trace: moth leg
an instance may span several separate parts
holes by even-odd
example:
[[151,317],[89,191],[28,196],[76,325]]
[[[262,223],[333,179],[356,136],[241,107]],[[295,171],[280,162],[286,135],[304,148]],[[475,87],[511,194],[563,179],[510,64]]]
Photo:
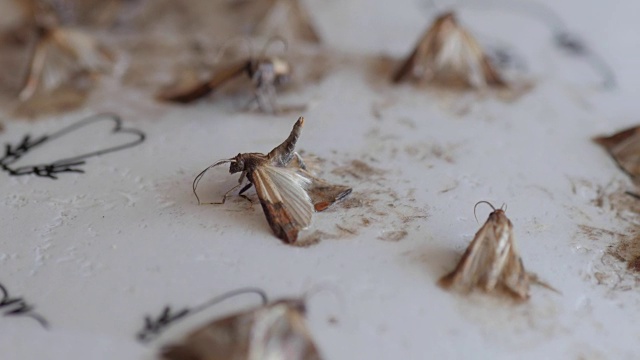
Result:
[[[243,172],[239,180],[238,184],[233,187],[224,194],[221,201],[219,202],[202,203],[202,204],[209,205],[221,205],[225,204],[226,200],[232,192],[243,185],[245,180],[246,180],[246,176],[244,172]],[[246,190],[242,189],[241,192]]]
[[294,155],[298,163],[299,167],[303,170],[307,170],[307,167],[301,156],[296,152],[294,152]]
[[279,111],[276,101],[276,95],[274,85],[264,84],[259,86],[258,86],[255,92],[255,98],[261,111],[266,113],[277,114]]
[[250,204],[250,206],[253,206],[253,201],[247,196],[243,194],[246,191],[251,188],[252,184],[250,181],[249,183],[242,188],[239,192],[238,195],[243,198],[247,200]]

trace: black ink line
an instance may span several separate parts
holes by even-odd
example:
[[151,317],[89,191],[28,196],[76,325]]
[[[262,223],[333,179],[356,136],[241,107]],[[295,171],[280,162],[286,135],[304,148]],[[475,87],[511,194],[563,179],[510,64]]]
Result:
[[0,284],[0,290],[2,297],[0,301],[0,311],[2,311],[5,316],[22,316],[29,317],[37,321],[43,328],[48,329],[49,325],[48,321],[42,316],[34,311],[34,307],[21,298],[14,298],[10,296],[8,291],[4,285]]
[[213,298],[207,302],[191,308],[185,308],[174,312],[169,305],[165,306],[159,316],[154,319],[150,316],[145,316],[143,329],[139,331],[136,335],[137,340],[144,343],[151,341],[157,337],[170,325],[186,317],[200,312],[216,304],[228,299],[242,294],[251,293],[257,294],[261,299],[263,306],[267,304],[268,300],[266,293],[262,290],[257,288],[241,288],[243,289],[234,290]]
[[[18,145],[14,146],[10,144],[5,144],[5,154],[0,160],[0,168],[8,173],[12,176],[17,176],[33,174],[37,176],[57,179],[56,174],[72,172],[77,173],[85,173],[80,167],[86,163],[86,159],[121,150],[138,145],[144,141],[146,136],[140,130],[134,129],[123,128],[121,119],[118,115],[111,113],[104,113],[88,117],[74,124],[68,126],[50,135],[45,135],[32,139],[30,134],[25,135],[22,140]],[[110,134],[131,134],[137,137],[134,141],[120,145],[83,154],[73,157],[58,160],[48,164],[33,165],[14,168],[11,166],[23,156],[34,149],[46,143],[63,137],[85,126],[87,126],[100,121],[111,121],[114,125]]]

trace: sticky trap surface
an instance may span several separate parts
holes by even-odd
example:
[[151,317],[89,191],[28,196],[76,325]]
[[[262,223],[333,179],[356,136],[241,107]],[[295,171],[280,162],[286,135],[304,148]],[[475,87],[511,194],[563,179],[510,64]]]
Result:
[[[35,106],[20,110],[5,90],[0,141],[16,152],[28,133],[32,141],[68,128],[72,130],[28,148],[8,166],[30,174],[0,173],[0,283],[5,291],[0,306],[0,357],[8,359],[152,359],[162,345],[177,341],[199,324],[258,304],[251,296],[233,298],[172,326],[147,344],[135,337],[145,327],[144,316],[159,317],[166,305],[176,309],[194,306],[230,290],[249,286],[261,288],[273,299],[325,288],[309,299],[308,323],[323,357],[330,359],[522,358],[627,359],[637,357],[638,291],[637,245],[638,210],[624,192],[636,189],[605,151],[589,139],[638,124],[637,102],[640,79],[633,40],[640,4],[630,1],[584,5],[579,0],[547,5],[599,57],[597,61],[566,52],[553,45],[554,15],[512,5],[462,6],[458,10],[459,19],[484,45],[510,51],[513,62],[510,70],[528,90],[510,99],[490,91],[475,92],[389,84],[392,69],[410,50],[438,11],[415,1],[394,2],[354,0],[338,2],[304,1],[324,41],[320,48],[307,45],[296,56],[303,83],[278,95],[282,105],[307,105],[304,111],[275,116],[241,110],[251,95],[235,89],[184,107],[154,102],[152,94],[172,80],[178,61],[195,68],[215,56],[214,45],[226,41],[212,35],[213,28],[195,28],[179,16],[196,16],[198,11],[174,12],[168,25],[147,25],[148,39],[142,47],[130,30],[99,35],[122,54],[138,45],[138,57],[128,55],[112,77],[105,77],[78,109],[55,114],[32,116]],[[193,178],[210,163],[244,152],[267,152],[283,140],[300,114],[306,118],[298,148],[310,167],[328,181],[354,187],[351,196],[324,212],[315,214],[311,227],[299,237],[309,247],[289,247],[272,235],[253,189],[246,193],[252,202],[234,195],[223,205],[198,205],[191,191]],[[480,293],[464,296],[442,290],[435,282],[453,268],[480,225],[474,220],[473,205],[480,200],[506,205],[525,267],[562,294],[533,286],[530,301],[523,303]],[[200,183],[199,194],[204,202],[216,201],[238,181],[223,167],[212,170]],[[76,126],[80,120],[106,111],[119,114],[123,124],[107,119]],[[616,78],[614,87],[603,87],[603,72],[593,62],[604,61]],[[202,41],[205,56],[175,50],[184,47],[194,50],[184,39]],[[21,299],[31,310],[17,316],[9,299]],[[480,206],[476,215],[482,224],[490,209]],[[115,148],[98,156],[77,157]],[[222,21],[213,25],[233,29]]]

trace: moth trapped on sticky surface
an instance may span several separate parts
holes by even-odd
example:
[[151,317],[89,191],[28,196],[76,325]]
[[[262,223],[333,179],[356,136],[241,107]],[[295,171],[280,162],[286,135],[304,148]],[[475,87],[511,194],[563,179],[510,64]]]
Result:
[[519,300],[525,300],[529,298],[529,288],[531,283],[536,283],[553,290],[551,287],[537,280],[536,276],[525,271],[522,260],[517,250],[511,221],[506,217],[505,209],[495,209],[490,203],[482,201],[476,204],[487,203],[493,210],[487,220],[477,233],[463,255],[456,268],[450,273],[439,280],[438,284],[444,288],[457,290],[466,293],[478,288],[487,292],[493,292],[497,290],[501,290]]
[[257,153],[240,153],[233,158],[221,160],[208,167],[194,179],[193,190],[197,198],[196,189],[198,183],[207,170],[216,166],[226,163],[230,164],[229,173],[241,173],[238,184],[226,193],[219,204],[223,204],[230,193],[238,188],[242,187],[239,193],[240,196],[253,185],[257,194],[268,222],[275,235],[287,243],[291,244],[296,243],[299,231],[308,227],[311,222],[312,214],[326,209],[335,202],[342,199],[351,193],[352,189],[346,186],[334,185],[312,175],[306,168],[304,161],[295,151],[295,146],[300,134],[305,119],[301,116],[294,125],[289,137],[281,144],[267,154]]
[[448,12],[438,17],[430,28],[422,35],[413,51],[403,63],[393,76],[393,82],[398,83],[411,80],[430,82],[453,87],[469,87],[473,88],[494,87],[505,87],[507,84],[491,63],[488,57],[484,52],[477,41],[463,28],[457,22],[454,13]]
[[291,360],[320,360],[321,357],[308,329],[304,318],[306,310],[304,300],[300,299],[282,299],[257,308],[216,320],[192,332],[179,344],[167,346],[162,349],[162,358],[169,360],[261,360],[268,359]]
[[51,91],[83,78],[93,79],[110,71],[115,59],[112,53],[108,50],[96,39],[90,35],[76,28],[61,25],[54,11],[40,6],[33,5],[33,15],[36,32],[36,38],[34,47],[28,63],[28,75],[19,96],[21,100],[25,101],[31,98],[38,91]]
[[275,113],[280,111],[276,98],[276,88],[288,83],[292,72],[290,64],[282,58],[277,56],[266,56],[266,49],[271,43],[267,43],[261,56],[250,56],[216,68],[208,79],[183,88],[171,89],[161,92],[156,96],[159,100],[182,103],[190,103],[210,94],[229,82],[244,75],[250,79],[254,89],[254,99],[262,112]]
[[596,137],[592,140],[605,148],[617,163],[619,167],[635,180],[640,176],[640,126],[636,126],[624,130],[610,136],[602,136]]

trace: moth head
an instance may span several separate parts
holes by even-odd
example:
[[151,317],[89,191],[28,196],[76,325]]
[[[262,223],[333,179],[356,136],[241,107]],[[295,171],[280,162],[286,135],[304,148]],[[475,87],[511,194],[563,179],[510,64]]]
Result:
[[505,213],[507,209],[507,205],[503,203],[501,207],[497,210],[490,202],[486,201],[478,201],[474,206],[474,216],[477,222],[478,220],[476,214],[476,210],[478,205],[483,203],[491,207],[492,211],[493,212],[489,215],[489,219],[499,217],[506,217]]
[[439,26],[456,27],[457,25],[457,21],[454,12],[449,11],[443,14],[437,18],[435,22],[435,26]]
[[228,162],[230,162],[229,173],[233,174],[244,171],[245,165],[244,158],[240,152],[238,155],[237,155]]
[[304,298],[299,298],[295,299],[291,298],[289,299],[283,299],[276,301],[276,304],[280,304],[284,305],[288,308],[305,315],[307,310],[305,300]]
[[273,77],[273,81],[275,85],[280,85],[289,81],[291,73],[291,67],[289,63],[280,56],[272,55],[268,55],[267,52],[272,45],[281,43],[283,48],[282,52],[285,53],[288,49],[288,44],[286,40],[278,35],[269,39],[265,45],[260,56],[263,60],[259,63],[260,70],[266,75],[269,75]]

